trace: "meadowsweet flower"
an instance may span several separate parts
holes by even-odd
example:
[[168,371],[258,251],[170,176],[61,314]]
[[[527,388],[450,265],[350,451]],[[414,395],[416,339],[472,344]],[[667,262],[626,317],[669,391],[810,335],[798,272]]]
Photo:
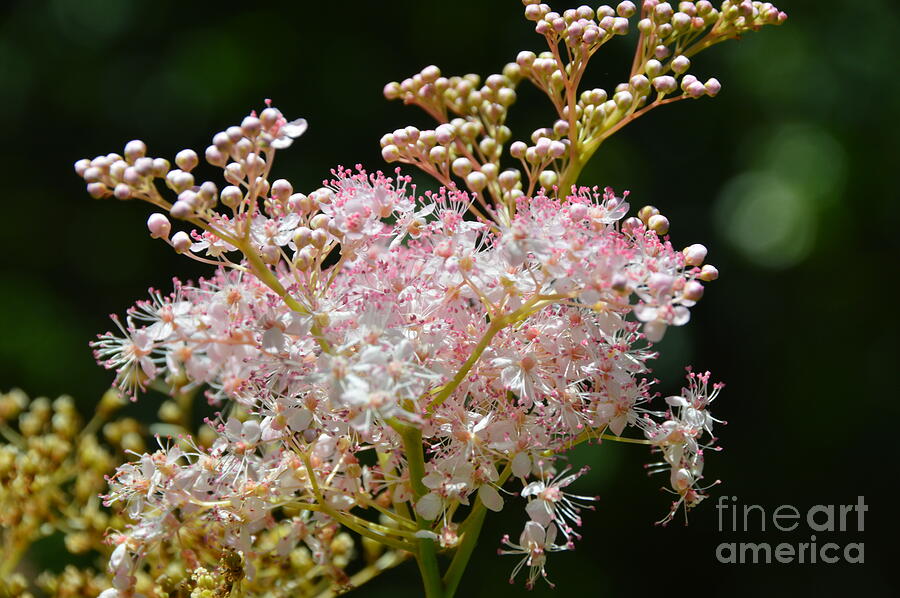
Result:
[[[663,456],[653,471],[667,471],[676,509],[693,507],[703,499],[704,450],[715,448],[709,406],[721,387],[693,373],[681,395],[661,401],[650,392],[652,348],[670,326],[683,326],[717,272],[701,244],[675,248],[676,224],[652,205],[631,212],[631,195],[577,184],[582,168],[606,138],[651,109],[679,100],[716,96],[722,86],[714,78],[701,83],[687,55],[786,17],[769,3],[726,1],[719,12],[708,2],[646,3],[555,11],[536,0],[525,0],[525,16],[551,52],[523,51],[497,75],[444,76],[435,65],[385,88],[385,96],[419,106],[439,121],[433,129],[399,128],[381,138],[383,158],[417,166],[444,185],[440,191],[418,194],[409,176],[338,167],[324,185],[305,193],[271,173],[274,156],[306,131],[306,120],[289,121],[272,105],[215,134],[203,156],[222,171],[227,186],[199,179],[197,152],[182,149],[171,162],[148,156],[144,142],[75,165],[92,197],[147,200],[158,210],[147,222],[148,233],[187,257],[217,267],[212,277],[177,285],[169,297],[155,291],[94,344],[98,362],[116,372],[116,385],[132,397],[152,383],[169,385],[174,399],[201,388],[218,413],[208,421],[206,449],[186,437],[121,466],[111,480],[107,503],[124,502],[132,522],[119,537],[110,567],[118,597],[138,591],[137,576],[154,553],[169,553],[187,537],[202,547],[204,564],[191,555],[194,587],[208,589],[214,574],[253,583],[287,563],[317,580],[346,586],[353,551],[341,528],[386,548],[383,558],[418,558],[430,598],[452,596],[462,569],[455,560],[446,579],[436,575],[435,545],[458,549],[464,565],[485,513],[524,498],[527,520],[517,544],[504,537],[502,554],[522,555],[510,579],[528,566],[527,587],[546,574],[546,554],[573,548],[582,511],[592,499],[568,491],[584,470],[551,474],[561,454],[581,442],[600,438],[645,443]],[[581,88],[585,65],[602,44],[627,34],[634,20],[640,32],[631,72],[614,90]],[[514,140],[505,118],[524,79],[549,96],[557,116],[525,141]],[[524,486],[517,494],[505,488],[512,476]]]

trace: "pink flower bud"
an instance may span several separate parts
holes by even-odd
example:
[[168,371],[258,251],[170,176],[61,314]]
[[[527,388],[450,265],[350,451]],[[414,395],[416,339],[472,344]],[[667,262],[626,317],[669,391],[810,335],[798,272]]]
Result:
[[701,266],[707,255],[707,248],[701,244],[692,244],[683,250],[686,265],[691,266]]
[[92,182],[87,185],[87,191],[92,198],[99,199],[105,197],[109,194],[109,190],[106,185],[100,182]]
[[284,201],[288,199],[293,192],[293,188],[290,182],[284,179],[278,179],[272,183],[271,190],[271,196],[279,200]]
[[130,163],[134,163],[137,159],[145,156],[147,149],[146,144],[140,140],[132,140],[125,145],[124,152],[125,159]]
[[703,295],[704,289],[703,285],[695,281],[686,282],[683,292],[684,299],[692,301],[697,301],[701,299]]
[[659,213],[650,217],[647,223],[649,228],[660,235],[664,235],[668,232],[670,224],[667,218]]
[[396,145],[391,144],[386,146],[382,150],[382,157],[386,162],[390,163],[399,160],[401,155],[399,149]]
[[625,18],[629,18],[634,15],[636,11],[636,7],[634,3],[630,1],[623,1],[617,6],[616,11],[619,16]]
[[707,282],[712,281],[717,279],[719,275],[717,268],[709,264],[703,266],[698,278],[703,281]]
[[194,213],[194,209],[188,202],[182,201],[176,201],[170,209],[170,215],[177,219],[189,219]]
[[148,218],[147,225],[152,238],[168,238],[171,228],[170,222],[164,214],[158,213],[154,213]]
[[179,253],[185,253],[191,248],[192,242],[188,234],[183,231],[179,231],[173,235],[171,242],[174,249]]
[[241,123],[241,132],[247,137],[251,138],[257,136],[261,129],[261,122],[257,117],[251,116],[246,116]]
[[124,183],[120,183],[115,186],[114,191],[114,195],[117,199],[122,200],[126,200],[131,198],[132,194],[132,190],[130,186]]

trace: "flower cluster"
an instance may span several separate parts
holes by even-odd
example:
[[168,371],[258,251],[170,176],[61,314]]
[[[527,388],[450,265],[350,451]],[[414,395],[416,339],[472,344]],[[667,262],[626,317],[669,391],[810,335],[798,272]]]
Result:
[[[63,396],[52,401],[43,397],[31,399],[22,391],[16,389],[0,395],[0,545],[4,555],[0,565],[0,594],[24,598],[32,596],[26,579],[16,569],[32,543],[58,532],[63,532],[65,549],[74,556],[93,553],[108,554],[103,541],[108,526],[121,526],[125,521],[103,509],[97,496],[105,485],[104,475],[124,458],[123,450],[144,450],[138,423],[132,419],[124,419],[101,426],[124,403],[115,391],[108,392],[100,401],[94,418],[84,426],[71,397]],[[70,567],[59,574],[45,572],[38,577],[38,585],[55,595],[82,596],[96,595],[106,584],[105,579],[90,569],[80,570]]]
[[[187,545],[193,588],[199,595],[239,583],[298,594],[296,577],[273,574],[269,562],[310,562],[300,577],[311,588],[354,586],[409,556],[416,557],[429,598],[453,597],[487,512],[504,510],[509,496],[519,494],[527,521],[517,543],[504,537],[502,553],[523,555],[512,576],[528,565],[528,586],[545,575],[547,553],[573,548],[582,511],[594,499],[567,490],[580,474],[556,467],[557,457],[581,442],[606,439],[643,443],[661,452],[677,501],[663,522],[702,501],[702,451],[715,445],[708,406],[720,389],[692,372],[683,396],[657,400],[649,364],[668,327],[684,325],[716,272],[700,243],[677,248],[668,237],[669,220],[651,205],[632,212],[627,193],[575,184],[579,172],[604,139],[651,108],[682,98],[716,95],[719,85],[687,73],[693,53],[785,16],[767,3],[725,1],[718,11],[708,2],[644,2],[638,20],[639,39],[630,78],[612,93],[579,88],[589,58],[608,39],[626,34],[637,9],[632,2],[554,13],[547,5],[525,0],[526,16],[549,45],[542,55],[524,52],[499,75],[443,78],[435,66],[385,89],[386,95],[419,105],[439,120],[434,130],[400,129],[382,139],[384,158],[415,164],[445,184],[440,190],[419,193],[408,177],[338,167],[324,186],[305,194],[270,173],[274,155],[304,131],[305,120],[289,121],[271,105],[214,135],[205,160],[223,170],[227,187],[194,178],[199,155],[183,149],[174,161],[150,157],[143,141],[75,165],[92,196],[144,200],[159,209],[147,221],[149,233],[194,260],[218,266],[209,278],[152,293],[92,344],[99,363],[115,371],[118,388],[133,399],[150,385],[163,385],[173,394],[171,417],[178,419],[178,397],[201,391],[216,412],[208,421],[208,444],[180,434],[117,469],[105,503],[121,506],[133,521],[127,531],[112,534],[110,598],[133,596],[153,554]],[[557,110],[557,122],[508,148],[523,170],[501,170],[500,160],[511,133],[504,123],[517,81],[526,77],[546,93]],[[344,532],[360,535],[367,566],[358,569],[357,545]],[[454,555],[445,575],[439,575],[438,551]],[[629,427],[643,438],[623,437]]]
[[[475,195],[482,210],[492,210],[482,196],[492,197],[502,219],[511,210],[516,199],[556,185],[566,191],[576,182],[580,172],[605,139],[650,110],[683,99],[717,95],[722,85],[714,77],[702,82],[691,70],[691,57],[711,46],[765,26],[782,24],[788,16],[770,3],[726,0],[717,10],[708,0],[678,2],[677,8],[668,2],[644,0],[640,9],[627,0],[614,7],[605,4],[594,10],[585,5],[559,13],[537,0],[523,0],[525,15],[548,46],[544,52],[523,51],[500,72],[483,79],[475,74],[446,77],[432,64],[410,78],[385,85],[384,96],[419,106],[438,121],[436,129],[422,130],[410,126],[387,134],[380,139],[384,160],[411,163],[449,186],[456,179]],[[639,35],[628,77],[612,89],[582,88],[589,61],[602,46],[614,38],[626,36],[636,26]],[[516,88],[522,80],[528,80],[550,99],[557,116],[551,125],[534,130],[529,141],[514,141],[506,120],[509,109],[517,97]],[[504,150],[520,167],[503,169]]]

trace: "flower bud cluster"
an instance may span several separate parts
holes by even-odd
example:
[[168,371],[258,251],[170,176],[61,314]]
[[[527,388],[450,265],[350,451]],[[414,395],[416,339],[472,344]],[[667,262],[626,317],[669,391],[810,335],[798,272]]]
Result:
[[[103,541],[107,527],[122,525],[122,520],[101,508],[97,496],[106,485],[105,477],[124,457],[123,435],[106,434],[106,447],[97,436],[98,428],[123,402],[113,390],[104,396],[91,423],[83,425],[71,397],[63,396],[51,401],[44,397],[31,399],[22,391],[16,389],[0,395],[0,510],[0,548],[5,556],[0,563],[0,594],[27,597],[33,589],[15,569],[31,543],[62,531],[66,550],[72,554],[107,553]],[[38,585],[59,595],[85,596],[96,595],[102,587],[96,573],[69,568],[58,574],[47,572],[41,575]],[[137,421],[125,419],[118,423],[122,426],[137,426]],[[132,443],[134,449],[143,450],[142,442]]]
[[468,190],[479,196],[489,191],[495,195],[501,193],[498,178],[503,147],[509,140],[511,133],[505,123],[508,109],[516,100],[515,88],[521,77],[519,66],[510,62],[501,73],[488,76],[483,83],[477,75],[442,77],[438,68],[434,66],[427,67],[418,74],[400,83],[392,82],[385,86],[384,94],[389,99],[402,98],[405,103],[417,104],[443,123],[434,129],[421,131],[414,127],[407,127],[384,135],[381,140],[382,156],[388,162],[399,161],[415,165],[449,186],[453,174],[463,181]]
[[[458,180],[474,194],[488,193],[509,218],[519,197],[557,186],[566,194],[585,164],[606,138],[652,108],[683,99],[717,95],[722,86],[716,78],[701,79],[690,71],[691,56],[725,39],[736,38],[749,31],[785,22],[786,15],[768,2],[723,2],[718,10],[708,0],[678,2],[677,6],[660,0],[626,1],[593,9],[587,6],[557,12],[537,0],[523,0],[526,18],[535,23],[535,31],[544,38],[548,49],[541,52],[523,51],[497,75],[490,76],[481,87],[478,75],[445,78],[436,66],[430,66],[402,82],[385,85],[384,96],[420,106],[440,124],[433,130],[400,129],[381,138],[384,159],[414,164],[446,185]],[[502,149],[511,137],[505,124],[507,109],[515,99],[515,87],[521,79],[528,79],[549,98],[557,113],[553,125],[536,130],[529,143],[516,141],[508,146],[509,155],[520,161],[521,170],[501,170]],[[613,38],[626,35],[633,28],[639,34],[629,78],[611,90],[581,88],[588,62],[601,46]],[[449,124],[456,135],[448,147],[442,140],[449,136],[437,133]]]

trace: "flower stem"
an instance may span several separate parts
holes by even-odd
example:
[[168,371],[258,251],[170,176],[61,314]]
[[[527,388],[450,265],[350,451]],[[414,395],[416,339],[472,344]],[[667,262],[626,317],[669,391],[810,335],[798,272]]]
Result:
[[[428,492],[422,481],[425,474],[424,469],[424,454],[421,431],[417,428],[396,420],[390,420],[389,424],[399,433],[403,441],[410,481],[415,501]],[[444,598],[444,588],[437,559],[436,548],[432,539],[428,538],[418,538],[417,543],[417,552],[416,557],[427,598]],[[430,530],[431,522],[425,520],[416,512],[416,523],[419,530]]]

